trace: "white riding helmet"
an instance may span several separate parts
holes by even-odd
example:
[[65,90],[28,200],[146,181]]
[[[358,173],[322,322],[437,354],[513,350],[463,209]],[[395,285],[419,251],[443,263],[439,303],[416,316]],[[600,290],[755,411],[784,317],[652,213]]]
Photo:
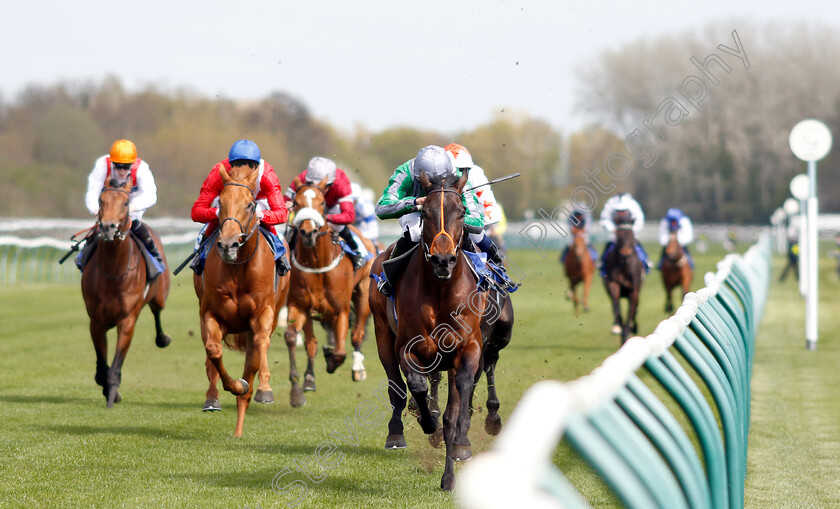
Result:
[[351,197],[355,201],[359,200],[361,196],[362,190],[361,186],[357,183],[355,182],[351,182]]
[[421,170],[425,172],[429,178],[440,176],[444,177],[455,173],[454,158],[441,147],[435,145],[431,145],[420,149],[413,162],[412,174],[414,178],[418,178]]
[[326,177],[327,179],[327,183],[330,184],[334,182],[336,175],[336,165],[334,161],[324,157],[316,156],[309,161],[305,179],[307,183],[318,183]]
[[460,169],[467,168],[472,168],[474,165],[470,152],[462,145],[453,143],[450,143],[443,148],[454,158],[454,163],[455,167]]

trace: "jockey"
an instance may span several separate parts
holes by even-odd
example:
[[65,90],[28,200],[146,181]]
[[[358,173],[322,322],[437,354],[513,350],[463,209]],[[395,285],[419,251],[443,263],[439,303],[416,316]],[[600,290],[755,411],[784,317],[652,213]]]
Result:
[[677,240],[684,249],[691,268],[694,268],[694,263],[687,246],[694,240],[693,226],[691,221],[679,208],[669,208],[665,217],[660,221],[659,228],[659,238],[662,249],[661,257],[657,268],[661,270],[666,248],[670,239],[670,233],[676,232],[677,236]]
[[[503,269],[503,254],[487,233],[490,227],[500,222],[502,218],[502,211],[489,184],[474,190],[484,218],[484,228],[478,233],[470,233],[469,237],[476,246],[488,255],[488,259]],[[478,186],[489,182],[482,168],[474,163],[468,150],[462,145],[451,143],[443,148],[453,157],[455,166],[459,173],[469,169],[469,180],[468,187]]]
[[[585,235],[586,242],[592,261],[597,263],[597,253],[593,246],[588,242],[589,225],[591,218],[590,214],[578,210],[574,210],[568,220],[569,226],[573,234],[581,232]],[[560,263],[564,263],[571,244],[570,242],[564,249],[560,257]]]
[[[282,244],[273,225],[284,223],[289,215],[282,197],[281,185],[273,167],[261,158],[258,146],[252,141],[243,139],[235,142],[230,149],[228,158],[221,161],[212,168],[201,187],[200,193],[191,210],[191,217],[194,222],[205,223],[196,242],[196,248],[202,245],[219,226],[219,217],[218,198],[224,186],[219,171],[222,167],[229,172],[234,168],[246,166],[259,174],[256,190],[257,209],[256,214],[262,225],[273,237],[275,253],[282,253]],[[192,264],[193,271],[200,275],[203,271],[203,266],[207,248],[203,248]],[[283,275],[291,268],[285,254],[280,254],[276,259],[278,274]]]
[[[600,260],[600,273],[602,277],[606,277],[606,273],[605,260],[608,254],[611,253],[615,246],[615,236],[616,226],[614,222],[614,213],[621,211],[625,211],[629,212],[634,221],[632,227],[634,234],[638,235],[644,225],[644,214],[638,202],[634,199],[630,193],[620,193],[607,200],[601,214],[600,223],[602,227],[611,237],[606,246]],[[653,267],[643,246],[636,240],[636,251],[647,273]]]
[[[455,166],[453,159],[442,147],[431,145],[420,149],[416,157],[400,165],[394,172],[376,205],[376,214],[381,219],[398,218],[403,234],[397,241],[391,253],[391,260],[406,253],[420,242],[422,235],[422,227],[420,210],[425,200],[425,192],[419,182],[419,176],[421,169],[430,177],[462,174]],[[462,202],[466,211],[463,228],[470,234],[483,235],[484,217],[474,191],[465,191],[462,196]],[[385,278],[377,286],[383,294],[390,296],[394,292]]]
[[[356,241],[347,225],[352,224],[355,218],[355,212],[349,179],[343,170],[337,168],[335,162],[328,158],[315,156],[309,161],[307,169],[296,177],[301,183],[316,184],[327,178],[327,186],[324,192],[325,206],[325,220],[354,253],[350,255],[355,271],[365,265],[365,260]],[[293,182],[288,188],[284,197],[287,205],[293,203],[297,189]],[[296,243],[297,233],[297,228],[289,228],[286,236],[292,251]]]
[[[163,266],[161,256],[147,227],[141,220],[145,211],[157,202],[156,185],[148,163],[138,158],[135,144],[129,140],[123,139],[114,142],[108,155],[104,155],[97,159],[88,177],[88,186],[85,202],[90,213],[95,215],[99,213],[99,197],[109,178],[117,185],[123,185],[130,177],[132,184],[129,196],[129,216],[132,220],[130,229],[143,244],[149,253]],[[91,230],[84,248],[77,260],[77,265],[82,270],[94,251],[96,237]]]
[[357,183],[351,182],[351,195],[354,201],[355,215],[354,225],[359,229],[363,236],[373,241],[375,245],[378,245],[379,231],[378,219],[375,212],[375,206],[371,200],[364,196],[361,186]]

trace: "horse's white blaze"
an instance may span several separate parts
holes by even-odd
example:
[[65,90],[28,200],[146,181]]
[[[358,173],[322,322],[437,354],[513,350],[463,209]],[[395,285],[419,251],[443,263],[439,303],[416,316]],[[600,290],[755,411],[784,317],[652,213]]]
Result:
[[306,199],[307,203],[307,207],[311,208],[312,206],[312,201],[316,196],[317,195],[315,191],[311,189],[308,189],[303,192],[303,195]]

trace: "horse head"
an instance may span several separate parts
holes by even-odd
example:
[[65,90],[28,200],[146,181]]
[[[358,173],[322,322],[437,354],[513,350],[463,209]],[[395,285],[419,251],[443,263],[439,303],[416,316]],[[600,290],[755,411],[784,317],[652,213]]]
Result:
[[419,181],[427,195],[421,210],[423,252],[426,260],[431,263],[435,277],[442,280],[450,280],[457,262],[458,250],[461,245],[466,210],[462,202],[462,193],[468,179],[468,171],[464,171],[460,178],[450,175],[431,178],[422,170],[419,176]]
[[635,238],[633,228],[634,219],[631,212],[627,210],[618,210],[614,212],[613,221],[616,226],[616,247],[619,254],[625,258],[631,256],[635,251]]
[[99,205],[97,235],[99,239],[107,242],[124,239],[128,232],[131,222],[129,218],[129,210],[130,192],[132,184],[130,178],[120,185],[114,177],[107,184],[100,194]]
[[665,255],[668,260],[675,263],[680,261],[684,255],[684,251],[682,247],[678,241],[676,232],[672,231],[669,235],[669,241],[665,249]]
[[329,232],[325,218],[325,195],[327,184],[327,176],[316,184],[302,183],[296,178],[293,184],[297,190],[294,199],[295,216],[293,222],[293,226],[298,228],[302,245],[308,248],[314,248],[318,237]]
[[240,248],[251,238],[259,223],[256,213],[256,186],[259,175],[257,171],[244,165],[232,167],[229,174],[222,165],[219,170],[223,183],[223,187],[219,197],[219,204],[220,232],[216,246],[221,259],[229,263],[236,259]]

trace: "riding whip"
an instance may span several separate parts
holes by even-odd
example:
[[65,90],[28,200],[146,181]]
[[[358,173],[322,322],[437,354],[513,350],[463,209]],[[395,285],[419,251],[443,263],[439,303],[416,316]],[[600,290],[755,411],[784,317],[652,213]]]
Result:
[[483,184],[478,185],[464,190],[464,192],[469,191],[485,186],[511,179],[521,176],[521,173],[516,172],[512,174],[500,177]]

